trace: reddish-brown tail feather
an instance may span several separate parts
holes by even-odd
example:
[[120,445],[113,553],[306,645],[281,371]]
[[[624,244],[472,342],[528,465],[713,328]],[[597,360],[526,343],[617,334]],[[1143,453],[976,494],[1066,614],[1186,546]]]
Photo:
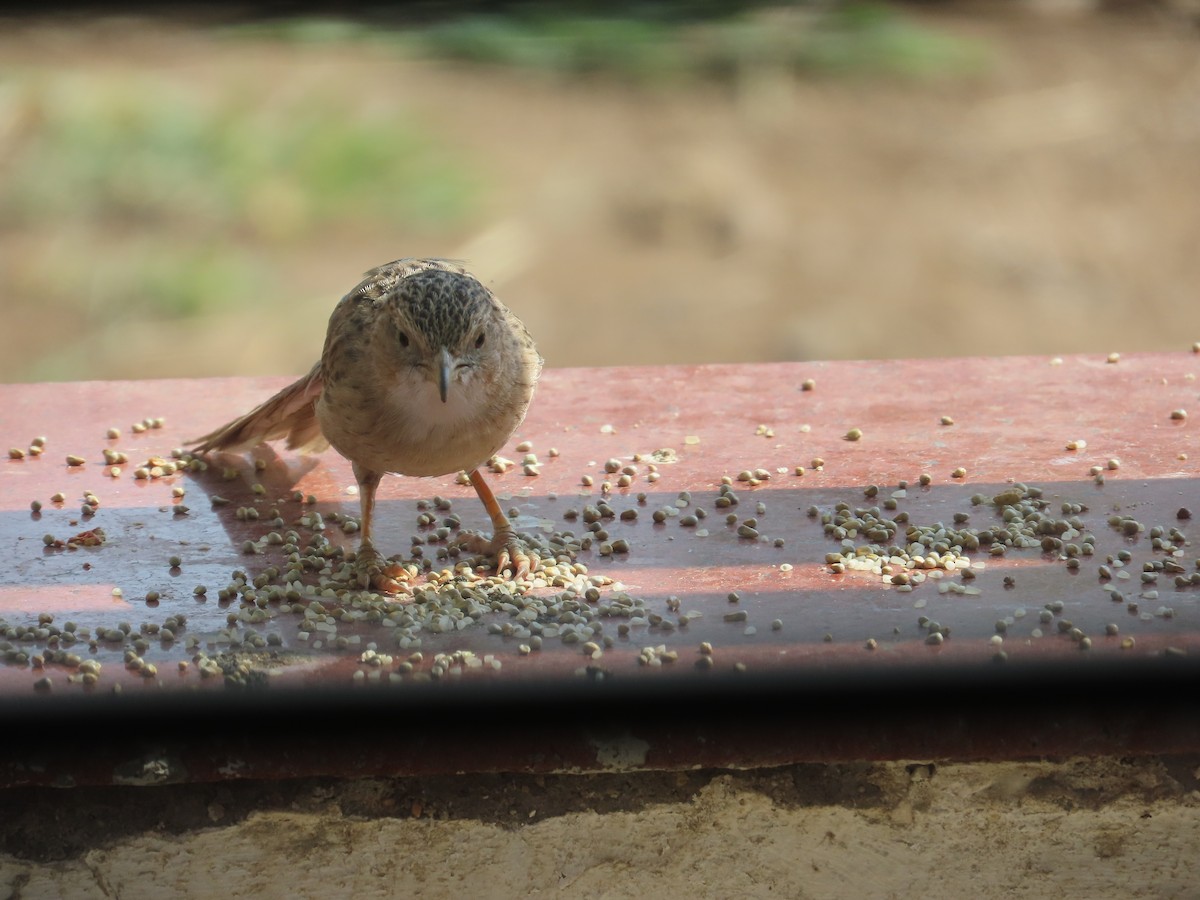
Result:
[[201,453],[217,450],[234,451],[244,450],[270,440],[287,437],[287,448],[306,453],[317,453],[329,447],[316,417],[315,406],[322,390],[321,366],[318,362],[309,374],[290,385],[248,413],[204,436],[188,443],[196,444],[195,451]]

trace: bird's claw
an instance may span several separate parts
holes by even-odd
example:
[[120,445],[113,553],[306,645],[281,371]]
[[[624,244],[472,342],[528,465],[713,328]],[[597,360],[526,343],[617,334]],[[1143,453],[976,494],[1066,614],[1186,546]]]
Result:
[[354,564],[356,581],[361,589],[369,589],[380,593],[393,594],[412,594],[408,583],[409,573],[402,565],[390,561],[372,547],[364,547],[359,550]]
[[496,559],[496,569],[498,573],[511,572],[514,578],[524,578],[537,569],[540,562],[539,556],[520,541],[513,532],[500,531],[492,539],[476,533],[463,534],[457,541],[457,546],[471,554],[485,555]]

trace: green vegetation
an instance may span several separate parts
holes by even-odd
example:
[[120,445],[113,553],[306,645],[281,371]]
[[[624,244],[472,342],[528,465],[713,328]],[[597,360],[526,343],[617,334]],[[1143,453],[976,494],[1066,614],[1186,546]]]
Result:
[[37,76],[11,72],[6,80],[8,109],[21,111],[7,136],[0,187],[0,230],[29,234],[55,222],[65,253],[9,275],[9,288],[58,306],[105,312],[106,316],[188,317],[220,303],[251,299],[266,284],[265,272],[245,245],[293,245],[340,223],[360,229],[377,223],[417,232],[451,227],[468,215],[477,185],[465,167],[398,110],[368,112],[342,97],[310,92],[279,92],[274,85],[212,91],[194,82],[174,84],[123,75],[42,73]]
[[983,62],[980,47],[922,25],[890,7],[872,3],[659,3],[519,3],[483,14],[469,4],[452,5],[432,21],[367,23],[325,19],[299,19],[234,29],[234,33],[299,42],[360,41],[392,46],[411,54],[477,64],[503,65],[570,75],[603,74],[639,83],[670,77],[726,80],[754,68],[783,69],[806,75],[927,77],[976,70]]
[[0,190],[0,225],[18,225],[33,217],[60,216],[116,219],[133,223],[176,223],[189,229],[246,229],[265,237],[302,236],[314,221],[374,219],[435,227],[458,220],[468,209],[472,183],[466,172],[400,113],[373,117],[342,98],[304,93],[282,103],[229,91],[215,98],[202,96],[198,89],[148,83],[143,79],[93,75],[83,78],[16,82],[27,124]]

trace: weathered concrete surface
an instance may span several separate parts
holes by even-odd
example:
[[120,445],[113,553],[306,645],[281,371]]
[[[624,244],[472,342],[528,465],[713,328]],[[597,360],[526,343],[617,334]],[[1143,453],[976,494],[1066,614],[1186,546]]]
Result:
[[5,792],[0,858],[0,896],[13,898],[306,897],[482,896],[515,897],[546,893],[567,897],[724,896],[810,898],[916,896],[1031,897],[1191,897],[1200,878],[1200,795],[1197,791],[1198,758],[1120,760],[1109,758],[1060,762],[947,764],[909,763],[811,765],[745,772],[642,773],[618,776],[495,776],[205,785],[139,789],[22,790]]

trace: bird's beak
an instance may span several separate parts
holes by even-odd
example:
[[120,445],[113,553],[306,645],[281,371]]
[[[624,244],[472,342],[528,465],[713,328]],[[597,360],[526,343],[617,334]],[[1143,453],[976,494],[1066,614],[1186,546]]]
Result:
[[447,349],[443,347],[439,355],[438,364],[438,380],[439,392],[443,403],[447,402],[450,383],[454,362]]

